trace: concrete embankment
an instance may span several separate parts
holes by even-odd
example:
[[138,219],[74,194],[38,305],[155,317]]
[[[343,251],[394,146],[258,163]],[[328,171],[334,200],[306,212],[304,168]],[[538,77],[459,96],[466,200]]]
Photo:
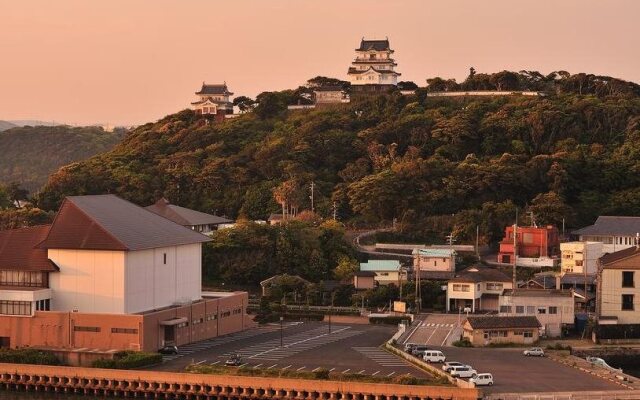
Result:
[[0,364],[0,388],[10,390],[74,393],[83,395],[197,400],[284,399],[307,400],[428,400],[432,399],[475,400],[482,396],[478,390],[446,386],[427,386],[295,379],[214,375],[145,371],[132,371],[71,367],[45,366],[14,364]]

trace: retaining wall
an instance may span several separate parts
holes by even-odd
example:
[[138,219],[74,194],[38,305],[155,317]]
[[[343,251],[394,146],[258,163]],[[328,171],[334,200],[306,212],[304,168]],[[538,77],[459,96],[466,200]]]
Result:
[[433,399],[474,400],[480,398],[479,390],[449,387],[388,384],[276,378],[194,374],[148,371],[131,371],[103,369],[13,364],[0,364],[0,388],[13,390],[76,393],[89,395],[170,399],[203,400],[278,399],[313,400],[429,400]]

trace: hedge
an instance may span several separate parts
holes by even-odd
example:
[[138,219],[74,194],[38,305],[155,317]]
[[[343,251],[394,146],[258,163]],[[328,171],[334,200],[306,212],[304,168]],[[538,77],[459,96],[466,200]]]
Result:
[[60,360],[51,352],[31,348],[11,349],[0,348],[0,362],[7,363],[26,364],[49,365],[61,365]]
[[132,369],[155,364],[162,362],[162,355],[158,353],[150,353],[130,351],[121,351],[116,353],[115,352],[113,359],[99,359],[93,362],[92,366],[96,368],[121,369]]
[[409,321],[412,319],[408,316],[390,316],[388,317],[369,317],[369,323],[374,324],[384,324],[397,325],[403,322],[404,321]]

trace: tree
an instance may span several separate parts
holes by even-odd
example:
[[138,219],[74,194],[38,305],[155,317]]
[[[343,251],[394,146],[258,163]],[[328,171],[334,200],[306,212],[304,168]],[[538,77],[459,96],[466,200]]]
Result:
[[399,90],[415,90],[419,88],[419,87],[415,82],[409,81],[401,81],[399,82],[398,82],[397,86]]
[[252,109],[256,103],[254,100],[246,96],[240,96],[233,99],[233,106],[237,106],[242,113]]
[[307,81],[307,87],[312,89],[326,87],[339,87],[346,91],[349,88],[350,84],[348,81],[340,80],[340,79],[322,76],[317,76],[308,80]]
[[354,273],[358,270],[359,266],[356,260],[345,256],[342,256],[339,261],[333,272],[336,279],[344,282],[353,279]]
[[572,213],[571,209],[557,193],[553,192],[549,192],[545,193],[541,193],[534,198],[531,205],[527,208],[527,212],[534,212],[535,221],[540,225],[549,225],[549,224],[558,226],[562,224],[563,219],[570,220],[572,217]]

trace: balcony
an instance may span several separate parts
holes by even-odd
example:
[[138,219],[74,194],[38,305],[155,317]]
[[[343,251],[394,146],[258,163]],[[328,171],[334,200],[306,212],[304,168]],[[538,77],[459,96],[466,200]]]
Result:
[[31,287],[5,286],[0,286],[0,301],[15,301],[34,302],[42,300],[51,299],[52,295],[51,288]]

